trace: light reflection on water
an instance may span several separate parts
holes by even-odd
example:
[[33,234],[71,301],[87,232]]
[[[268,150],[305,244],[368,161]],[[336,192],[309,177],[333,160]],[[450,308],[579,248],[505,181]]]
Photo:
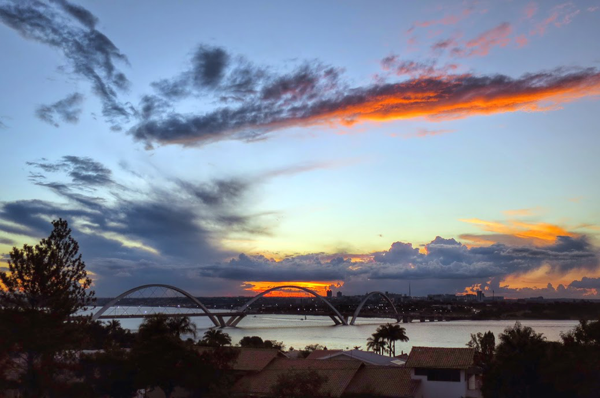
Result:
[[[391,322],[390,318],[359,318],[355,326],[335,326],[328,316],[308,316],[306,320],[300,315],[268,315],[250,315],[243,319],[236,328],[227,328],[223,330],[230,335],[235,345],[243,336],[259,336],[264,340],[272,340],[283,341],[287,348],[301,349],[310,344],[318,343],[330,349],[344,349],[359,346],[366,350],[366,341],[380,324]],[[470,339],[470,334],[492,330],[498,342],[498,335],[507,327],[513,326],[515,321],[509,320],[467,321],[435,322],[414,322],[400,325],[405,327],[410,341],[406,343],[397,343],[397,353],[410,351],[412,346],[464,347]],[[548,340],[559,341],[561,332],[565,332],[576,326],[579,322],[568,320],[522,320],[522,324],[533,328],[536,332],[544,334]],[[192,317],[198,329],[198,338],[214,325],[207,317]],[[133,331],[137,330],[143,319],[120,319],[121,325]],[[141,307],[141,311],[155,312],[155,308]],[[222,313],[224,310],[214,310]]]

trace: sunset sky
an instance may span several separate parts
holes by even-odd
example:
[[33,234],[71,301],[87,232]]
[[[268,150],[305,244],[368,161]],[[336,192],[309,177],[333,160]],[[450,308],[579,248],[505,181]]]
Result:
[[199,296],[250,295],[278,284],[301,283],[322,293],[329,287],[349,295],[378,290],[407,294],[410,282],[413,295],[471,292],[479,288],[508,297],[600,297],[600,0],[562,1],[227,1],[0,1],[0,181],[0,270],[6,269],[11,247],[33,244],[49,234],[52,220],[61,217],[69,222],[100,297],[116,295],[129,288],[148,283],[170,283]]

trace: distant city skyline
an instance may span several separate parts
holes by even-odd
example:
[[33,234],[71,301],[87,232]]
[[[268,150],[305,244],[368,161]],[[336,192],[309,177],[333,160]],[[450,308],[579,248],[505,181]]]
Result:
[[552,1],[297,2],[235,1],[218,3],[146,1],[123,2],[0,0],[0,88],[1,189],[0,196],[0,270],[6,269],[10,248],[35,243],[50,233],[52,218],[68,219],[99,296],[108,297],[145,283],[169,283],[197,295],[247,295],[290,282],[325,294],[328,288],[351,295],[376,290],[423,295],[430,293],[470,293],[480,290],[509,298],[530,297],[600,298],[600,214],[598,101],[600,94],[600,0]]

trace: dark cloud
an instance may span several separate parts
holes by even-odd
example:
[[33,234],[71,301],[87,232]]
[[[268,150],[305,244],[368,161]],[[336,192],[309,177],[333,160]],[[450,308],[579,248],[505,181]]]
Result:
[[189,68],[181,74],[170,79],[162,79],[151,84],[160,95],[169,100],[176,100],[196,95],[204,96],[209,92],[216,96],[217,100],[222,102],[237,101],[243,101],[247,96],[256,94],[258,89],[269,76],[265,68],[255,66],[244,57],[232,55],[224,49],[220,47],[201,45],[197,48],[189,62]]
[[[61,172],[66,172],[70,178],[72,184],[86,186],[88,187],[109,185],[114,183],[111,170],[100,163],[90,158],[74,156],[64,156],[61,161],[55,162],[50,162],[44,159],[39,162],[27,162],[28,165],[38,168],[43,171],[52,173]],[[30,178],[34,177],[34,180],[41,178],[45,179],[45,176],[40,174],[31,174]],[[45,183],[41,183],[38,185],[45,185],[51,187],[57,187],[55,182],[49,185]]]
[[[13,235],[20,235],[38,239],[47,236],[51,227],[48,221],[60,217],[68,220],[90,270],[98,277],[97,288],[102,292],[114,292],[114,277],[127,279],[127,274],[132,276],[131,281],[122,283],[169,281],[177,285],[190,285],[189,277],[198,264],[209,265],[229,257],[233,254],[221,248],[219,242],[226,235],[232,232],[267,233],[258,215],[244,214],[244,204],[252,187],[250,183],[240,179],[218,179],[205,183],[191,183],[169,178],[144,183],[150,188],[140,190],[126,187],[114,181],[110,170],[100,163],[88,158],[65,156],[58,163],[45,160],[29,164],[48,174],[45,179],[36,178],[36,183],[59,195],[65,201],[59,204],[44,200],[24,200],[0,203],[0,231]],[[71,182],[63,183],[53,180],[63,174]],[[98,196],[88,194],[90,185],[98,192]]]
[[94,29],[99,19],[95,16],[88,10],[78,5],[70,3],[65,0],[51,0],[61,6],[65,11],[76,19],[85,26],[90,29]]
[[196,52],[193,58],[193,79],[196,86],[200,88],[207,87],[217,87],[223,78],[225,70],[229,61],[229,55],[224,49],[216,47],[209,47],[201,46]]
[[[262,138],[271,131],[293,127],[336,123],[348,125],[366,121],[394,120],[421,117],[435,121],[504,112],[546,110],[542,103],[556,104],[598,94],[600,90],[600,72],[593,68],[581,70],[556,70],[512,78],[504,75],[484,76],[447,74],[457,66],[449,65],[439,68],[434,63],[428,64],[402,61],[393,55],[383,60],[383,65],[398,75],[410,75],[410,79],[395,83],[379,82],[367,87],[349,88],[342,79],[340,70],[317,62],[305,63],[289,73],[280,74],[248,64],[248,76],[244,91],[235,91],[231,82],[239,69],[235,67],[236,61],[224,63],[218,78],[211,80],[214,98],[235,99],[235,105],[220,106],[211,111],[186,114],[170,111],[155,112],[128,130],[129,134],[149,147],[155,144],[199,145],[226,139],[254,140]],[[194,68],[175,78],[154,83],[160,96],[167,100],[198,94],[194,80]]]
[[83,101],[83,96],[79,93],[74,93],[50,105],[42,105],[37,108],[36,112],[36,116],[42,120],[57,127],[60,127],[57,121],[57,117],[68,123],[75,123],[79,121],[79,117],[82,111],[80,106]]
[[348,275],[345,269],[339,266],[339,260],[331,261],[324,263],[320,261],[318,256],[308,259],[293,258],[285,259],[279,262],[262,256],[249,256],[245,254],[242,254],[226,263],[219,263],[209,266],[200,267],[197,271],[199,276],[204,277],[214,277],[239,281],[321,281],[342,280],[346,279]]
[[4,238],[0,237],[0,244],[10,245],[14,245],[15,243],[12,239]]
[[580,280],[576,280],[571,283],[570,286],[576,288],[591,289],[595,289],[600,290],[600,278],[594,278],[584,277]]
[[[585,237],[574,238],[560,236],[554,244],[539,248],[527,247],[514,247],[498,244],[485,247],[469,248],[454,239],[446,239],[438,237],[425,246],[426,254],[421,253],[409,243],[395,242],[388,251],[371,254],[371,261],[351,262],[356,255],[331,255],[317,254],[289,257],[281,261],[275,261],[262,256],[248,256],[243,254],[229,262],[203,267],[198,271],[201,276],[207,276],[246,281],[287,281],[334,280],[350,282],[355,284],[369,280],[381,281],[404,280],[436,280],[443,285],[463,286],[460,291],[466,286],[464,282],[524,273],[549,265],[556,272],[563,273],[573,269],[597,269],[599,264],[597,249],[590,244]],[[458,283],[444,282],[449,280],[458,280]]]
[[104,34],[95,29],[97,19],[87,10],[80,6],[72,4],[66,1],[55,1],[48,3],[35,0],[7,1],[0,4],[0,21],[26,38],[48,45],[61,51],[67,60],[74,73],[87,79],[92,85],[94,93],[101,99],[103,107],[103,115],[111,122],[125,121],[129,118],[131,111],[126,104],[121,104],[116,93],[127,89],[129,82],[124,74],[115,66],[116,62],[127,62],[127,58],[120,51]]

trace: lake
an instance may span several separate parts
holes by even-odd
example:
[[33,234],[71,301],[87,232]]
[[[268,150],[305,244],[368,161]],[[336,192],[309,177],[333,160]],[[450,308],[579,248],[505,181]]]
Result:
[[[305,319],[297,315],[249,315],[240,322],[237,327],[222,329],[232,337],[234,345],[244,336],[259,336],[264,340],[272,340],[283,341],[286,348],[303,349],[306,345],[318,343],[330,349],[344,349],[356,346],[366,349],[366,341],[380,324],[391,322],[390,318],[358,318],[355,326],[334,326],[330,318],[325,316],[309,316]],[[464,347],[470,339],[470,334],[492,330],[498,342],[498,335],[507,327],[514,326],[515,320],[500,320],[478,321],[464,320],[462,321],[436,322],[414,322],[399,325],[405,328],[410,341],[405,343],[397,343],[396,353],[407,352],[414,346]],[[567,332],[576,326],[579,322],[571,320],[521,320],[523,325],[532,327],[536,332],[541,333],[550,341],[559,341],[561,332]],[[200,339],[204,332],[213,326],[211,321],[206,317],[192,317],[198,329],[198,336]],[[123,327],[136,331],[143,319],[119,319]]]

